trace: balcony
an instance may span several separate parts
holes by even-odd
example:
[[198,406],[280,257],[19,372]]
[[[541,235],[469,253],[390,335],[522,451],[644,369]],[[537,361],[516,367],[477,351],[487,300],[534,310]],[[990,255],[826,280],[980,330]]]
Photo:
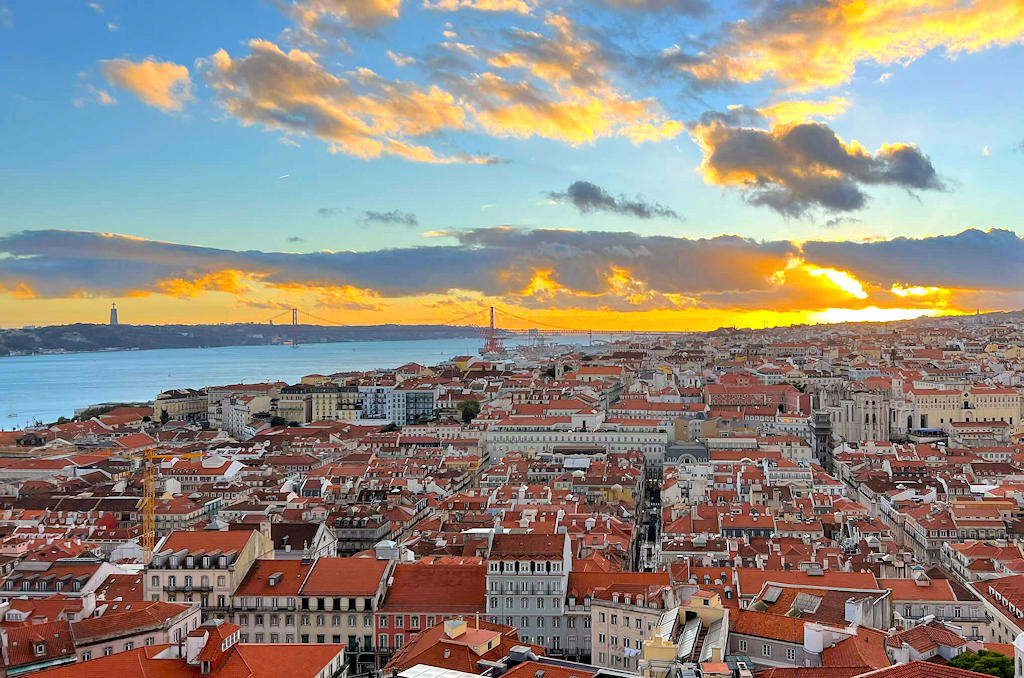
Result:
[[211,593],[215,588],[211,585],[196,585],[192,584],[184,585],[174,585],[168,584],[163,587],[164,592],[185,593]]

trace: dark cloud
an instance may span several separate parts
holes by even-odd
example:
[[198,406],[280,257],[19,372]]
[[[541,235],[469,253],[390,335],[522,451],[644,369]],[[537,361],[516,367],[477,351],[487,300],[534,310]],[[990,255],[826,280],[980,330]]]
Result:
[[[1024,241],[1010,230],[970,230],[954,235],[867,242],[855,241],[765,242],[725,235],[706,239],[640,235],[635,233],[492,227],[446,233],[457,240],[456,245],[363,251],[273,252],[228,250],[184,245],[110,234],[64,231],[25,231],[0,238],[0,291],[18,290],[25,297],[68,298],[138,294],[197,294],[216,290],[245,298],[258,285],[315,293],[321,304],[337,308],[382,308],[391,297],[455,293],[503,297],[519,305],[548,308],[601,308],[620,310],[667,308],[776,308],[812,310],[834,306],[839,293],[841,302],[868,305],[916,304],[926,309],[933,301],[898,298],[886,291],[893,286],[932,286],[954,290],[958,298],[991,308],[1011,308],[1024,302]],[[870,296],[850,301],[800,263],[847,272],[862,282]]]
[[490,295],[516,295],[529,286],[534,271],[545,270],[561,286],[591,294],[610,293],[609,274],[619,267],[657,291],[680,294],[770,287],[772,273],[782,268],[799,250],[790,242],[760,242],[733,236],[693,239],[620,233],[553,230],[526,230],[499,227],[452,232],[459,245],[376,250],[298,253],[224,250],[95,233],[51,230],[19,232],[0,239],[0,269],[0,287],[11,289],[24,282],[41,297],[62,297],[80,294],[116,295],[139,291],[159,291],[161,280],[192,280],[230,270],[264,283],[281,286],[354,287],[374,290],[384,297],[471,290]]
[[966,289],[1017,290],[1024,288],[1024,241],[1012,231],[1003,229],[982,230],[970,229],[958,234],[917,238],[899,237],[891,240],[872,242],[840,241],[812,241],[803,244],[804,258],[811,263],[853,272],[860,279],[888,288],[894,283]]
[[729,107],[726,111],[716,111],[712,110],[704,112],[697,120],[688,123],[688,127],[692,129],[705,126],[709,126],[717,122],[730,127],[742,127],[756,125],[763,125],[768,121],[761,112],[751,107],[738,105]]
[[576,181],[571,184],[565,192],[553,192],[546,194],[553,200],[572,203],[583,215],[598,211],[614,213],[645,219],[651,219],[656,217],[683,220],[682,216],[672,209],[660,204],[649,202],[640,197],[631,199],[623,195],[616,197],[610,194],[603,188],[587,181]]
[[862,220],[853,217],[841,216],[837,216],[828,219],[821,225],[825,228],[836,228],[841,225],[847,223],[856,223]]
[[847,212],[862,209],[869,199],[862,187],[869,185],[887,185],[909,190],[945,190],[945,186],[928,158],[915,146],[908,144],[889,144],[873,154],[855,144],[845,144],[827,124],[815,122],[776,126],[770,130],[732,126],[712,117],[709,123],[695,128],[692,133],[704,151],[702,170],[705,180],[714,184],[741,188],[751,204],[766,206],[786,216],[803,216],[811,209],[820,208],[830,212]]
[[402,212],[397,209],[385,212],[369,210],[363,212],[361,221],[375,223],[400,225],[413,227],[418,225],[418,220],[415,214],[408,212]]
[[287,238],[287,242],[292,243],[304,242],[304,238],[303,238],[299,236],[291,236]]

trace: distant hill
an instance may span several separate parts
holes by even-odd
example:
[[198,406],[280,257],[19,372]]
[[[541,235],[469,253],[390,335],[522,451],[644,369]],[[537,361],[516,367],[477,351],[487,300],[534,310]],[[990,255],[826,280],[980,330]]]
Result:
[[[288,325],[244,324],[200,325],[123,325],[74,324],[67,325],[0,330],[0,356],[67,351],[72,352],[116,350],[183,348],[279,344],[292,340],[292,327]],[[295,330],[299,343],[316,343],[349,341],[433,339],[464,338],[478,336],[476,328],[439,325],[405,325],[389,324],[366,326],[333,326],[299,325]]]

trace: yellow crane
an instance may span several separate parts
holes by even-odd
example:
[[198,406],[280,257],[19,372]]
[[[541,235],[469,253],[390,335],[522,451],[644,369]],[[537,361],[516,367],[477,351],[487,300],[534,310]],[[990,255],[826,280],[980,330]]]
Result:
[[148,565],[152,558],[156,538],[155,529],[156,462],[160,460],[178,458],[202,458],[204,454],[200,453],[158,454],[154,450],[150,449],[134,457],[143,459],[143,477],[142,524],[143,528],[142,543],[144,554],[144,564]]

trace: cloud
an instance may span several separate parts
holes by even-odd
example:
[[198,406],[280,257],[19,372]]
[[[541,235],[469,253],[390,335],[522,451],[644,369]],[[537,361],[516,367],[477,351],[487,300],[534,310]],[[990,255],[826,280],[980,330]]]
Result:
[[586,144],[605,137],[623,137],[636,144],[675,137],[683,130],[683,125],[666,114],[659,101],[653,98],[634,98],[614,83],[616,72],[613,61],[600,42],[564,16],[548,14],[541,30],[503,29],[485,47],[451,41],[446,43],[425,62],[434,78],[440,81],[471,110],[474,124],[493,136],[523,139],[537,137],[559,140],[574,145]]
[[238,251],[183,245],[112,234],[50,230],[17,232],[0,239],[0,291],[7,295],[31,299],[158,295],[187,299],[218,293],[232,295],[246,304],[307,294],[325,308],[376,311],[403,300],[458,295],[546,311],[557,309],[632,311],[666,310],[831,313],[827,318],[872,316],[882,318],[954,311],[959,308],[1017,308],[1024,302],[1024,240],[1007,230],[968,230],[956,235],[874,241],[759,241],[727,235],[704,239],[612,232],[496,227],[448,232],[457,245],[350,252],[282,252]]
[[359,30],[373,30],[384,24],[399,18],[402,0],[296,0],[284,6],[287,12],[303,29],[313,33],[334,32],[344,27],[350,27]]
[[345,77],[336,76],[326,70],[311,53],[296,49],[285,52],[274,43],[263,40],[251,40],[249,56],[234,59],[223,49],[201,63],[204,77],[225,110],[246,126],[257,125],[289,135],[313,135],[325,141],[331,151],[368,159],[392,154],[416,162],[494,164],[496,158],[459,153],[443,155],[412,140],[432,137],[443,131],[464,129],[467,124],[465,110],[451,94],[436,86],[425,87],[409,82],[385,80],[369,69],[360,69]]
[[304,242],[305,241],[303,237],[297,236],[291,236],[287,238],[287,242],[292,243]]
[[386,53],[388,57],[396,66],[403,67],[416,63],[416,58],[407,56],[396,53],[387,49]]
[[197,63],[222,108],[244,125],[256,125],[291,136],[315,136],[325,141],[330,151],[370,159],[392,154],[415,162],[501,164],[508,160],[480,153],[436,151],[445,133],[482,131],[497,137],[528,138],[537,136],[579,145],[604,137],[621,136],[635,143],[675,137],[684,129],[683,124],[668,117],[655,98],[634,99],[614,85],[608,61],[599,42],[581,36],[574,23],[553,13],[544,19],[545,33],[511,28],[500,30],[498,39],[486,48],[446,41],[423,64],[436,84],[426,85],[387,79],[364,67],[339,75],[328,70],[315,53],[294,48],[286,52],[272,41],[251,40],[247,56],[233,58],[224,49]]
[[791,2],[761,3],[764,8],[757,16],[730,24],[723,40],[701,54],[695,63],[682,64],[680,68],[705,84],[748,83],[771,79],[789,91],[804,91],[842,85],[852,78],[859,63],[872,63],[884,66],[909,63],[938,48],[950,56],[1017,44],[1024,40],[1024,17],[1019,0],[931,0],[921,1],[895,0],[795,0]]
[[787,216],[803,216],[810,210],[818,208],[831,212],[847,212],[863,209],[868,199],[862,188],[869,185],[889,185],[909,190],[944,190],[944,185],[930,161],[916,146],[909,144],[887,144],[873,154],[855,142],[845,143],[825,123],[811,122],[774,126],[771,130],[733,126],[713,116],[705,122],[694,127],[691,133],[705,155],[700,169],[706,183],[741,189],[751,204],[765,206]]
[[847,223],[856,223],[861,221],[860,219],[847,216],[836,216],[828,219],[821,225],[825,228],[836,228],[841,225]]
[[651,11],[670,11],[674,13],[696,17],[705,15],[711,10],[711,3],[707,0],[593,0],[598,4],[617,9]]
[[421,7],[430,10],[455,11],[466,9],[488,12],[510,12],[527,15],[536,7],[536,0],[423,0]]
[[[788,242],[762,243],[733,236],[699,240],[620,233],[492,228],[448,233],[458,239],[456,245],[353,252],[317,252],[307,253],[236,251],[175,244],[111,234],[67,231],[27,231],[0,238],[0,267],[0,284],[11,287],[24,282],[42,297],[63,297],[81,294],[112,296],[139,291],[164,294],[171,290],[202,290],[228,279],[263,285],[295,285],[314,288],[354,286],[388,297],[469,290],[488,295],[520,295],[536,269],[550,269],[558,284],[588,294],[611,294],[608,276],[614,267],[631,271],[634,278],[660,292],[677,293],[770,287],[772,274],[798,251]],[[240,272],[231,278],[221,275],[225,271]],[[185,281],[170,286],[162,281]]]
[[317,211],[318,216],[325,217],[333,216],[342,212],[342,210],[338,208],[324,207],[320,207]]
[[392,224],[413,227],[418,225],[418,220],[415,214],[407,212],[402,212],[398,210],[393,210],[385,212],[368,210],[363,213],[361,220],[364,222],[370,222],[384,224]]
[[72,101],[73,105],[80,108],[84,106],[88,103],[95,103],[102,106],[107,106],[116,104],[117,100],[106,90],[98,88],[91,84],[81,79],[86,74],[80,74],[80,81],[76,84],[76,88],[81,94]]
[[658,217],[682,220],[681,216],[675,211],[663,205],[646,201],[640,197],[629,199],[624,194],[616,198],[601,187],[586,181],[574,181],[565,192],[554,192],[546,194],[553,200],[572,203],[581,213],[586,214],[597,211],[607,212],[647,219]]
[[794,123],[807,121],[813,118],[832,118],[843,114],[851,104],[847,98],[838,96],[833,96],[823,101],[794,100],[780,101],[757,109],[759,113],[773,125]]
[[124,58],[100,61],[100,70],[111,85],[130,91],[146,104],[167,112],[180,111],[186,102],[193,99],[191,91],[192,84],[187,67],[171,62],[160,62],[153,57],[149,57],[140,62],[133,62]]
[[836,241],[804,242],[803,252],[808,261],[856,272],[859,278],[886,288],[894,285],[951,288],[1001,290],[1008,291],[1024,288],[1024,241],[1012,231],[1003,229],[980,230],[970,229],[958,234],[917,238],[902,237],[874,242]]

